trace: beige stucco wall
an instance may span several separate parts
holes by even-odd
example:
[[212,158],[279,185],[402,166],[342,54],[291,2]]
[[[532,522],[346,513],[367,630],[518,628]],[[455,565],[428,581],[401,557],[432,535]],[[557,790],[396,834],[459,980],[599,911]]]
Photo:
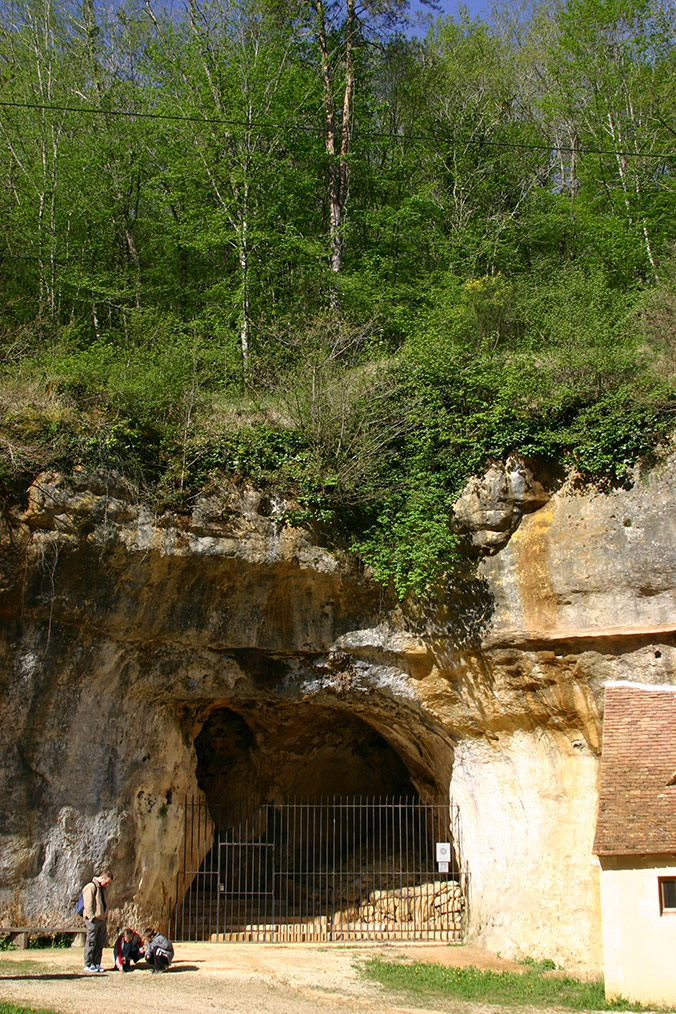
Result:
[[649,1005],[676,1005],[676,974],[674,960],[676,952],[676,915],[660,915],[658,876],[676,876],[676,856],[647,856],[643,857],[603,857],[600,876],[606,997],[610,999],[617,996]]

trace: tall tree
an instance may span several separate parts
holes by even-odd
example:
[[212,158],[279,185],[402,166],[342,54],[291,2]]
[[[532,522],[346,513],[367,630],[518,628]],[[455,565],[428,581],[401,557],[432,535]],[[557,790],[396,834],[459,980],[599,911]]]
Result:
[[458,275],[492,274],[513,267],[520,226],[534,193],[549,182],[549,151],[542,150],[542,139],[523,95],[515,53],[497,27],[464,19],[439,23],[426,39],[426,83],[430,101],[430,130],[439,137],[433,155],[438,192],[446,216],[451,270]]
[[[327,160],[327,183],[329,230],[329,261],[332,274],[337,275],[342,271],[344,254],[343,231],[348,202],[348,172],[351,143],[356,80],[355,75],[356,48],[375,37],[386,35],[404,20],[409,7],[408,0],[345,0],[308,0],[314,16],[313,28],[318,54],[318,63],[323,92],[324,137]],[[331,289],[331,302],[337,304],[337,290],[334,284]],[[430,6],[436,6],[432,0],[422,0]]]
[[31,261],[37,268],[37,312],[55,321],[59,310],[58,258],[59,244],[63,239],[63,223],[60,219],[59,196],[62,151],[68,129],[67,115],[62,111],[49,112],[46,107],[62,105],[68,100],[71,77],[66,57],[66,42],[68,31],[68,9],[49,0],[19,0],[6,11],[0,23],[0,43],[3,55],[4,103],[0,110],[0,128],[5,156],[5,184],[13,195],[12,224],[14,235],[5,234],[9,257],[23,261],[21,274],[29,279]]
[[[287,140],[288,114],[304,110],[306,85],[297,56],[298,41],[293,6],[284,7],[261,0],[217,0],[204,4],[189,0],[187,22],[174,26],[164,22],[152,70],[162,81],[162,103],[187,119],[175,132],[165,156],[170,160],[161,183],[183,246],[197,248],[203,253],[221,247],[225,258],[213,291],[225,296],[224,281],[237,277],[235,286],[227,282],[236,319],[241,368],[247,373],[251,354],[252,304],[255,272],[260,268],[261,248],[270,245],[269,229],[278,217],[279,178],[289,166],[290,147]],[[234,254],[236,267],[232,273],[226,252]],[[292,172],[284,182],[292,189]]]
[[666,168],[662,154],[669,149],[669,141],[660,119],[658,103],[665,77],[670,76],[671,31],[664,5],[651,0],[570,0],[556,12],[556,32],[545,61],[547,80],[543,106],[548,112],[555,134],[568,140],[569,169],[567,179],[562,166],[562,181],[573,199],[578,194],[624,219],[628,234],[636,238],[642,248],[642,273],[656,275],[658,251],[655,244],[663,229],[658,216],[664,207],[663,194]]

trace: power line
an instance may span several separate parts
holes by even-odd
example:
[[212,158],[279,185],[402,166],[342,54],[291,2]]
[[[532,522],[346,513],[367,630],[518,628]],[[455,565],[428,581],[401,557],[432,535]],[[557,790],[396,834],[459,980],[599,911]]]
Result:
[[[130,111],[81,106],[51,105],[23,102],[0,101],[0,107],[30,109],[52,112],[59,112],[184,122],[247,128],[257,134],[267,129],[322,134],[325,127],[306,124],[293,124],[270,121],[255,123],[233,118],[200,116],[166,113]],[[476,146],[499,147],[521,150],[565,152],[571,154],[589,154],[638,158],[669,159],[676,158],[676,152],[652,152],[582,147],[551,142],[538,144],[481,138],[473,140],[469,139],[464,142]],[[416,135],[374,130],[356,130],[355,133],[374,138],[439,143],[439,136],[431,134]]]

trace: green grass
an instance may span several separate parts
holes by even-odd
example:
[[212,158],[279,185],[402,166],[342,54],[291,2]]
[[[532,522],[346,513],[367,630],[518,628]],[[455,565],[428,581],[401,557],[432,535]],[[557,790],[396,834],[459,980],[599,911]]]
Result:
[[0,957],[0,974],[9,974],[30,973],[48,967],[43,963],[30,958],[20,958],[17,954],[9,958]]
[[578,1010],[643,1010],[643,1006],[619,1000],[609,1003],[605,1000],[603,981],[581,981],[566,975],[551,975],[550,962],[528,963],[523,973],[488,971],[480,970],[473,966],[458,968],[439,964],[416,962],[396,962],[373,958],[361,965],[362,972],[368,979],[376,981],[390,989],[423,995],[509,1006],[521,1005]]
[[55,1010],[54,1009],[36,1008],[19,1005],[6,1001],[0,1000],[0,1014],[61,1014]]

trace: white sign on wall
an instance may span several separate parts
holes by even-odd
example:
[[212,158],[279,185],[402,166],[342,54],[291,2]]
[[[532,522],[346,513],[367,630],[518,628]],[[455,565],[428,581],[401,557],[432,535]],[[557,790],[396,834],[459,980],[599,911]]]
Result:
[[436,842],[436,858],[439,872],[446,873],[449,871],[449,866],[451,859],[451,846],[449,842]]

